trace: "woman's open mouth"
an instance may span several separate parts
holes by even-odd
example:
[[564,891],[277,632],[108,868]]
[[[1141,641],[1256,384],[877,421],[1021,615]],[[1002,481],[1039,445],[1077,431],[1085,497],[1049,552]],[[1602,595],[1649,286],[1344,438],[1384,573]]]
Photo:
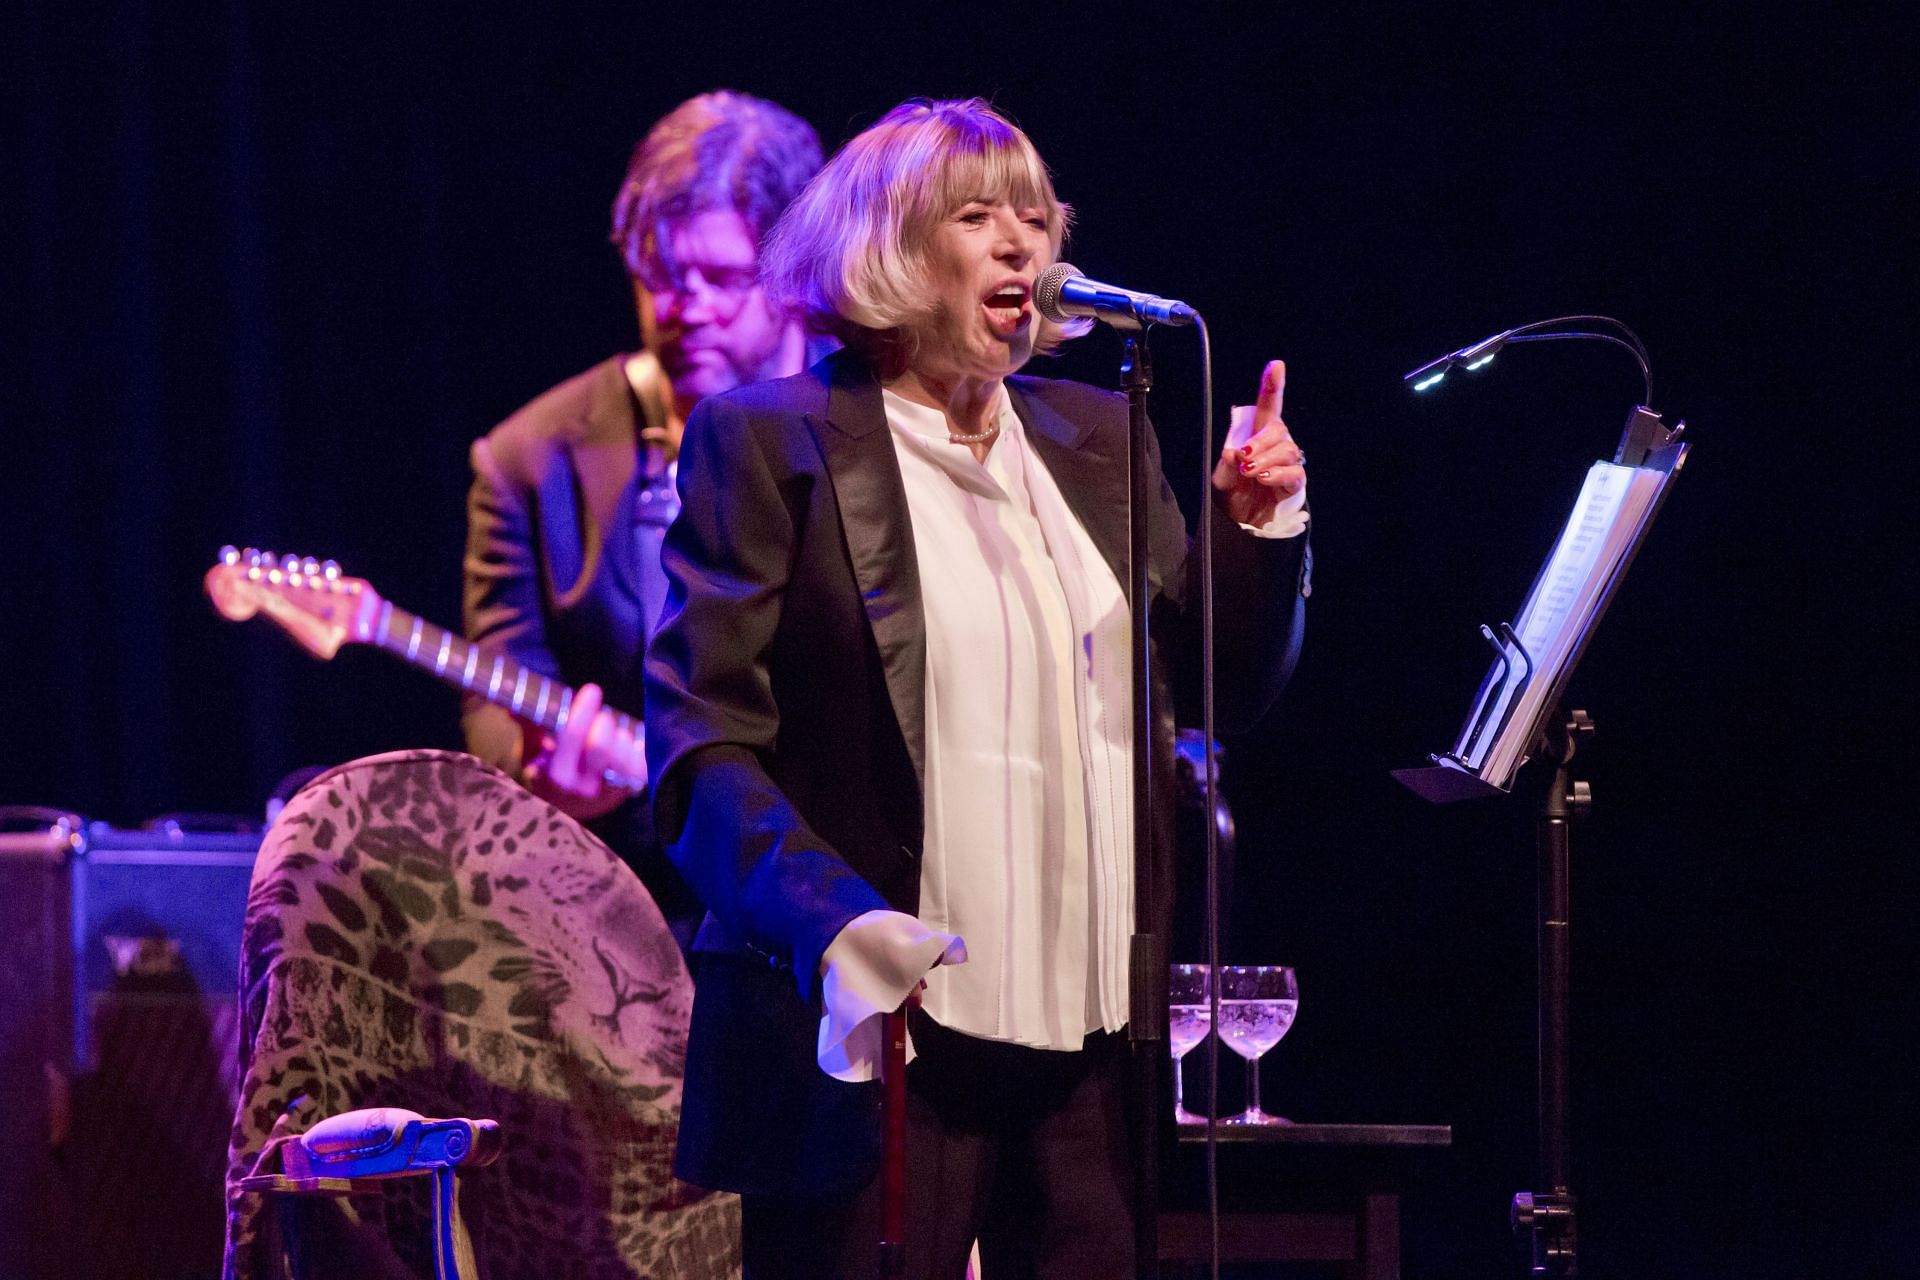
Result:
[[983,308],[994,331],[1001,336],[1009,338],[1019,333],[1032,319],[1028,305],[1030,288],[1022,282],[1013,282],[1000,286],[983,301]]

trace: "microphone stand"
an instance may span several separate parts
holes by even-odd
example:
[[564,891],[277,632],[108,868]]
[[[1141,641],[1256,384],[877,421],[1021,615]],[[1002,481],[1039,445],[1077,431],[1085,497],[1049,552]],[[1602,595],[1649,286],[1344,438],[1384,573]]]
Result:
[[1134,1157],[1136,1275],[1145,1280],[1158,1275],[1159,1142],[1162,1118],[1161,1074],[1168,1057],[1168,969],[1158,896],[1160,859],[1154,836],[1154,753],[1150,625],[1150,573],[1147,517],[1158,480],[1148,448],[1151,431],[1145,401],[1153,382],[1146,324],[1126,330],[1120,381],[1129,401],[1130,620],[1133,661],[1133,810],[1135,923],[1130,945],[1129,1026]]

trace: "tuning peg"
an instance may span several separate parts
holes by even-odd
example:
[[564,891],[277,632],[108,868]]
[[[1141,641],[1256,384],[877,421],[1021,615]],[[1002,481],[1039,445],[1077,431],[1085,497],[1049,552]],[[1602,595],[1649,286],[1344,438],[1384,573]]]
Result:
[[280,566],[282,570],[290,574],[299,572],[301,565],[301,560],[299,556],[294,554],[288,554],[280,558]]
[[303,560],[301,567],[301,572],[308,577],[317,577],[320,573],[320,566],[318,561],[310,556]]
[[337,562],[330,559],[321,563],[320,572],[323,577],[330,581],[337,580],[341,575],[341,570]]
[[257,568],[262,564],[265,554],[255,547],[247,547],[242,554],[250,567]]
[[231,544],[222,546],[218,554],[218,559],[221,564],[228,566],[237,565],[240,559],[240,551]]

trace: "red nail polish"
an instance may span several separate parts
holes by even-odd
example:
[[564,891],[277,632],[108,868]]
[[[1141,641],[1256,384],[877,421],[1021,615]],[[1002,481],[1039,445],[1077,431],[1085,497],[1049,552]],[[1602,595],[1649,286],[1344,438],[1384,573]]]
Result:
[[1250,443],[1241,447],[1239,451],[1244,457],[1250,457],[1252,452]]
[[1258,474],[1257,478],[1261,480],[1267,480],[1271,475],[1271,470],[1261,470]]

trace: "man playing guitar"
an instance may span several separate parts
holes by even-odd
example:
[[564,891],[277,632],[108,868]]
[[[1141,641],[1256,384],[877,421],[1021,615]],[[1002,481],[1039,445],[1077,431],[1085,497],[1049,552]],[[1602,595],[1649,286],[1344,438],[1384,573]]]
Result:
[[633,284],[642,349],[611,358],[543,393],[473,445],[462,613],[466,638],[579,689],[561,726],[549,733],[470,693],[461,718],[469,751],[519,777],[532,791],[589,825],[635,868],[686,948],[702,910],[656,844],[646,803],[645,766],[637,729],[613,710],[641,711],[641,657],[666,595],[658,547],[679,505],[673,478],[680,426],[699,399],[743,384],[797,373],[808,363],[808,342],[797,316],[769,302],[757,279],[760,240],[822,161],[818,138],[806,123],[771,102],[724,90],[690,99],[663,118],[637,146],[613,208],[612,235]]

